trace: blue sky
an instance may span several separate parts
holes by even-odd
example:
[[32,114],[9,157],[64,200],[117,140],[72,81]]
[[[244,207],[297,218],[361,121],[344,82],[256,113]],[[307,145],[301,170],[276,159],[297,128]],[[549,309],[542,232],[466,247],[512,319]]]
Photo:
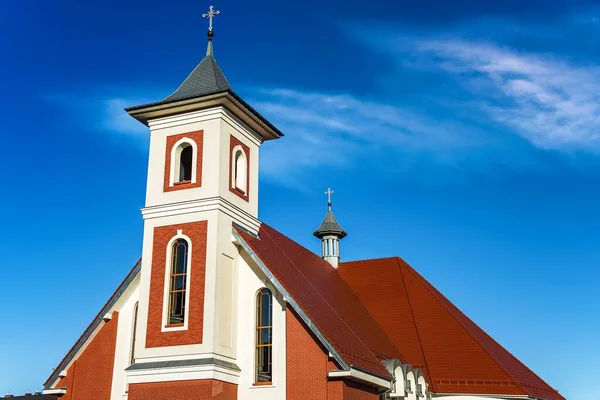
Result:
[[[301,2],[260,1],[215,3],[222,13],[215,21],[215,56],[235,90],[286,133],[285,139],[267,143],[261,150],[260,218],[316,252],[320,246],[311,234],[326,212],[325,188],[334,188],[334,212],[350,235],[341,243],[344,260],[401,255],[485,330],[570,400],[586,399],[600,390],[599,308],[600,201],[600,8],[586,1],[419,1],[307,1]],[[3,277],[0,295],[0,393],[34,390],[44,381],[140,255],[148,139],[146,128],[123,113],[123,107],[160,99],[171,93],[204,55],[206,22],[200,17],[209,4],[187,1],[173,3],[154,1],[52,2],[6,2],[0,15],[0,74],[1,149],[0,250]]]

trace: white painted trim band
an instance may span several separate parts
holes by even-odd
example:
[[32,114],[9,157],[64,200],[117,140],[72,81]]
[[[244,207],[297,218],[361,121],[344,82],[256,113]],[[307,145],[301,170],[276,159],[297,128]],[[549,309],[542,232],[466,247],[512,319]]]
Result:
[[328,374],[329,377],[334,378],[345,378],[361,382],[366,384],[370,386],[374,386],[383,389],[387,390],[392,388],[392,383],[389,381],[384,379],[353,368],[348,369],[350,370],[346,370],[330,371]]

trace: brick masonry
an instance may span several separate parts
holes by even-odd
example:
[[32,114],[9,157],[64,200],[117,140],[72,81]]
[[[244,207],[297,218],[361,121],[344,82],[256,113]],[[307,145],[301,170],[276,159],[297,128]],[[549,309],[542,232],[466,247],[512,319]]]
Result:
[[[244,200],[248,201],[249,197],[250,187],[250,151],[249,147],[244,144],[238,139],[232,135],[230,136],[229,169],[229,190],[236,195]],[[242,192],[233,188],[233,173],[232,169],[233,157],[233,149],[238,145],[242,147],[246,155],[247,165],[247,172],[246,176],[247,180],[246,185],[246,189],[245,193]]]
[[[166,192],[192,188],[201,187],[202,179],[203,131],[197,131],[169,136],[166,139],[166,152],[165,157],[164,180],[163,191]],[[188,138],[192,140],[196,143],[197,148],[196,183],[186,183],[176,184],[170,187],[171,157],[172,149],[176,142],[183,138]]]
[[[195,344],[202,344],[204,305],[206,257],[207,221],[194,222],[154,228],[154,241],[153,245],[147,332],[146,337],[146,347],[148,348]],[[186,318],[189,318],[187,330],[181,331],[162,332],[163,316],[163,308],[167,247],[169,242],[176,234],[179,229],[190,238],[192,251],[190,265],[188,265],[190,284],[190,299],[186,311]]]
[[312,399],[343,400],[378,400],[377,390],[349,381],[337,380],[328,381],[328,371],[340,369],[328,356],[328,352],[313,335],[295,312],[289,307],[286,312],[286,343],[287,395],[287,400],[308,400]]
[[237,400],[237,385],[230,383],[217,380],[189,380],[187,381],[161,382],[157,383],[130,384],[128,394],[128,400],[162,400],[166,399],[173,400],[202,400],[206,399],[221,400]]
[[314,399],[327,399],[327,393],[328,354],[311,334],[295,312],[289,307],[286,312],[286,348],[287,400]]
[[118,312],[113,312],[111,320],[103,323],[100,329],[80,355],[76,358],[67,371],[67,376],[59,381],[54,387],[67,387],[67,393],[60,398],[63,400],[110,400],[113,374],[115,351],[118,322]]

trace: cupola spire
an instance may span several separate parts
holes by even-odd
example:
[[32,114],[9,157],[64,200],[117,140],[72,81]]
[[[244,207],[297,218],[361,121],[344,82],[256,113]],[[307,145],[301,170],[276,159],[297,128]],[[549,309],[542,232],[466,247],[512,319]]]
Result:
[[213,57],[213,49],[212,40],[214,35],[213,26],[213,17],[220,14],[220,11],[216,10],[215,11],[213,5],[209,6],[209,11],[203,14],[202,17],[210,19],[209,20],[209,26],[207,34],[208,36],[208,42],[206,56],[209,57]]
[[322,257],[330,263],[334,268],[338,268],[340,257],[339,241],[344,238],[347,234],[337,221],[332,211],[332,205],[331,196],[334,192],[329,188],[325,193],[328,197],[328,210],[323,221],[313,234],[322,241]]

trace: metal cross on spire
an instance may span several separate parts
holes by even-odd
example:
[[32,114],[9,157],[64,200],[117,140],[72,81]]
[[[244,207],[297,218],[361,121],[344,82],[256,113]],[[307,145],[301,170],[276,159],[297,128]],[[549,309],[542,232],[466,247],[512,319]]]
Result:
[[216,10],[215,11],[212,5],[210,7],[209,5],[209,10],[208,12],[203,14],[202,17],[210,19],[209,20],[209,32],[212,32],[213,30],[213,24],[212,26],[213,21],[213,17],[220,14],[220,11]]
[[335,192],[333,191],[329,188],[328,189],[325,193],[328,197],[328,207],[331,207],[332,203],[331,202],[331,195]]

